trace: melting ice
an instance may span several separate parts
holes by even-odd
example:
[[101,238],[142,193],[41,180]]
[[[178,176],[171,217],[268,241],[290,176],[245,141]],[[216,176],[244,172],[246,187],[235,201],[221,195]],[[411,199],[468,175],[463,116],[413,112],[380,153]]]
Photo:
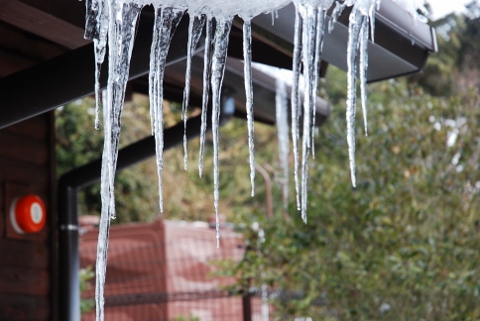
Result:
[[[102,169],[102,208],[97,255],[96,280],[96,298],[97,320],[104,320],[103,299],[110,220],[115,217],[114,194],[114,180],[118,150],[122,109],[137,21],[143,6],[152,4],[156,10],[150,61],[150,96],[152,132],[155,136],[159,182],[159,207],[163,208],[162,185],[163,157],[163,77],[169,45],[176,27],[186,11],[190,18],[187,58],[186,83],[182,108],[182,115],[186,124],[189,97],[190,59],[204,27],[206,33],[204,53],[204,86],[199,161],[199,174],[202,175],[209,92],[212,91],[212,127],[214,143],[214,201],[217,218],[217,242],[220,237],[218,223],[218,184],[219,180],[218,159],[218,133],[221,91],[228,45],[228,38],[233,18],[236,14],[244,20],[244,36],[245,88],[247,100],[247,118],[249,138],[252,195],[254,189],[253,102],[254,98],[251,75],[251,19],[263,12],[272,12],[288,4],[289,0],[87,0],[86,37],[94,41],[96,66],[95,85],[97,116],[102,102],[105,138]],[[356,110],[356,75],[360,76],[361,99],[366,133],[366,94],[367,44],[374,25],[374,9],[380,5],[380,0],[347,0],[341,3],[330,0],[294,0],[296,12],[293,60],[293,74],[291,98],[291,136],[294,158],[294,172],[297,206],[306,223],[308,164],[313,148],[313,132],[317,84],[327,9],[335,5],[330,22],[334,21],[346,6],[353,6],[350,16],[347,62],[348,66],[348,91],[346,108],[347,130],[352,183],[355,187],[355,144],[354,129]],[[100,98],[99,71],[105,55],[108,41],[109,73],[107,88]],[[423,7],[423,0],[398,0],[411,12]],[[282,159],[287,145],[284,133],[288,127],[281,120]],[[278,96],[280,113],[286,97]],[[304,86],[300,84],[301,73],[305,79]],[[288,118],[285,113],[276,117]],[[283,89],[283,84],[279,82],[278,87]],[[95,126],[99,126],[98,115]],[[186,160],[186,140],[184,146]]]

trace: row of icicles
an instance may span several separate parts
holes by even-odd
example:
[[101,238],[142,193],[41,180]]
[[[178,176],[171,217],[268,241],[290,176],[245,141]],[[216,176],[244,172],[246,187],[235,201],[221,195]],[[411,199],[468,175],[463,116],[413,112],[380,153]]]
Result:
[[[96,83],[95,88],[97,107],[96,127],[99,128],[98,113],[103,104],[103,119],[105,136],[101,180],[102,209],[100,222],[96,269],[96,304],[97,320],[104,320],[104,288],[110,219],[115,218],[114,179],[118,152],[121,116],[132,50],[139,16],[144,4],[137,1],[105,0],[87,0],[86,37],[94,41],[96,66]],[[208,100],[212,99],[212,111],[211,120],[213,136],[214,186],[214,203],[217,220],[217,247],[220,235],[218,220],[219,212],[218,206],[219,196],[218,145],[221,89],[227,55],[229,35],[235,13],[244,18],[243,33],[244,74],[247,103],[247,115],[250,155],[250,176],[253,196],[255,170],[254,151],[253,98],[251,64],[251,19],[254,15],[239,8],[239,12],[231,12],[227,15],[202,9],[190,11],[189,30],[187,49],[187,63],[182,110],[183,119],[186,125],[189,101],[191,58],[205,29],[202,118],[198,169],[201,177],[203,164]],[[307,222],[307,191],[308,161],[313,151],[313,129],[315,125],[316,95],[327,10],[334,4],[334,0],[294,1],[296,7],[291,106],[290,127],[294,158],[294,175],[297,207],[304,221]],[[330,20],[329,31],[345,7],[353,5],[350,16],[347,61],[348,66],[347,131],[352,183],[355,187],[355,145],[354,128],[356,109],[356,75],[360,76],[361,100],[366,129],[366,96],[367,46],[369,34],[373,35],[374,12],[379,0],[359,1],[336,2]],[[175,30],[188,8],[180,8],[157,3],[155,7],[155,18],[150,60],[149,88],[152,128],[155,137],[159,184],[159,195],[160,209],[163,210],[162,182],[163,162],[163,79],[169,46]],[[105,56],[107,41],[109,50],[109,76],[106,90],[100,96],[99,72]],[[285,144],[289,145],[288,139],[282,139],[284,146],[281,158],[285,158]],[[299,90],[300,77],[304,77],[304,89]],[[288,117],[286,110],[277,122]],[[184,153],[187,160],[186,140],[184,136]],[[200,0],[191,0],[198,9]]]

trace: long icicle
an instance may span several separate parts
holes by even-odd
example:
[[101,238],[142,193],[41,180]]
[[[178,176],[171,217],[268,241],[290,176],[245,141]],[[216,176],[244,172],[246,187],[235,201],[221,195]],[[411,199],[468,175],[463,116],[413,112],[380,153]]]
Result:
[[[105,283],[110,220],[115,217],[114,184],[114,179],[117,160],[120,134],[120,126],[126,85],[128,78],[128,73],[138,17],[141,10],[140,6],[133,4],[122,4],[112,0],[107,3],[109,15],[109,74],[107,88],[107,96],[104,104],[104,116],[105,130],[104,149],[102,161],[101,190],[102,206],[97,249],[96,266],[96,288],[95,292],[96,310],[96,321],[104,321],[104,287]],[[120,15],[121,19],[117,19]]]
[[[102,160],[101,178],[102,184],[101,188],[102,210],[99,225],[99,231],[97,249],[96,267],[95,271],[96,275],[95,297],[96,305],[96,320],[100,321],[104,320],[104,288],[106,275],[107,257],[110,222],[111,211],[110,200],[113,196],[112,190],[110,189],[109,184],[105,183],[110,181],[110,172],[107,163],[109,160],[108,149],[110,149],[110,145],[107,141],[111,141],[110,136],[106,134],[104,148],[102,156],[103,162]],[[104,104],[104,130],[110,130],[110,126],[106,123],[111,121],[109,111]]]
[[150,91],[151,95],[150,100],[150,108],[154,108],[151,113],[154,117],[154,128],[156,152],[159,193],[159,203],[160,211],[163,212],[163,149],[164,145],[163,128],[163,81],[167,56],[168,51],[172,37],[183,15],[183,11],[170,8],[161,9],[157,8],[156,13],[153,36],[155,40],[152,42],[151,55],[151,65],[150,75],[152,83],[150,83]]
[[299,211],[301,208],[300,196],[299,159],[300,158],[298,145],[299,141],[299,115],[300,95],[299,86],[301,66],[301,61],[302,43],[301,38],[303,25],[302,18],[299,12],[297,4],[295,6],[295,16],[294,39],[293,64],[292,68],[293,76],[291,94],[291,124],[292,142],[294,161],[294,178],[296,197],[296,206]]
[[149,66],[150,70],[149,75],[149,91],[150,107],[150,111],[151,125],[152,135],[155,135],[157,115],[156,116],[158,101],[158,94],[157,96],[158,88],[158,81],[156,80],[157,76],[157,61],[155,57],[159,56],[159,49],[160,31],[158,28],[157,20],[161,15],[162,7],[155,8],[155,21],[150,55]]
[[108,33],[109,7],[105,5],[105,1],[97,0],[86,1],[86,7],[87,15],[86,13],[85,33],[84,35],[85,39],[89,39],[93,40],[94,44],[95,68],[95,84],[94,88],[95,92],[95,129],[100,129],[99,118],[101,101],[100,86],[100,71],[103,63],[106,50],[106,45]]
[[359,37],[363,16],[361,12],[354,7],[350,15],[349,31],[349,35],[347,47],[347,65],[348,69],[347,76],[347,104],[346,111],[347,133],[347,138],[352,186],[356,188],[355,161],[355,127],[356,105],[356,81],[357,59],[359,47]]
[[103,64],[105,51],[105,46],[103,49],[99,49],[98,45],[98,40],[94,39],[95,53],[95,89],[94,87],[95,93],[95,122],[94,126],[96,130],[100,130],[100,117],[99,119],[101,101],[100,78],[100,72],[102,64]]
[[362,111],[363,115],[365,136],[368,136],[368,125],[367,102],[367,81],[368,59],[368,52],[369,30],[369,16],[364,16],[361,24],[360,39],[360,46],[359,67],[360,83],[361,97]]
[[288,113],[288,106],[285,81],[279,77],[276,80],[276,94],[275,98],[276,102],[275,106],[277,131],[277,135],[279,144],[279,160],[282,171],[282,195],[284,210],[287,210],[288,206],[288,197],[289,191],[288,187],[289,179],[288,157],[289,153],[289,136]]
[[221,91],[227,54],[229,35],[232,23],[231,17],[230,19],[221,19],[216,21],[215,42],[212,63],[212,75],[211,79],[212,93],[212,121],[213,143],[214,153],[213,157],[214,165],[214,203],[216,218],[216,230],[217,248],[219,247],[220,239],[219,205],[219,133],[219,124],[221,108]]
[[203,80],[202,106],[201,115],[200,145],[199,152],[199,157],[198,166],[199,176],[202,177],[203,168],[203,164],[205,144],[207,125],[208,120],[207,119],[209,98],[210,86],[211,73],[212,61],[212,44],[213,26],[213,22],[211,18],[207,18],[206,25],[206,31],[204,57]]
[[251,24],[250,20],[245,20],[243,26],[243,44],[244,66],[244,76],[246,99],[246,103],[248,134],[249,156],[250,169],[251,191],[251,196],[253,197],[255,193],[255,186],[254,182],[255,176],[255,168],[254,145],[254,125],[253,96],[252,75],[251,64],[252,60],[251,45]]
[[316,19],[318,9],[308,6],[304,6],[300,12],[303,16],[303,23],[302,46],[305,85],[305,89],[303,107],[303,120],[302,143],[301,180],[302,178],[301,191],[301,216],[303,221],[307,224],[307,219],[308,183],[308,165],[311,148],[312,114],[313,104],[315,100],[316,92],[315,84],[316,80],[314,79],[316,66],[314,66],[314,61],[310,58],[315,57]]
[[190,16],[188,33],[187,52],[187,63],[185,75],[185,85],[183,93],[182,113],[182,117],[184,124],[183,142],[184,156],[184,169],[187,170],[188,168],[187,127],[189,99],[190,95],[191,68],[192,56],[200,38],[205,20],[204,16]]
[[318,8],[316,19],[316,29],[315,44],[314,67],[314,86],[310,89],[314,91],[313,98],[312,118],[312,122],[311,127],[312,127],[311,136],[311,149],[312,157],[315,158],[315,144],[314,144],[316,120],[316,104],[318,84],[318,80],[320,76],[320,65],[323,47],[324,29],[325,20],[326,14],[326,9]]
[[161,82],[163,78],[161,67],[161,56],[166,54],[162,53],[161,48],[162,27],[164,19],[164,11],[169,10],[158,7],[156,10],[154,25],[153,38],[150,56],[150,81],[149,85],[150,111],[152,119],[152,130],[155,137],[155,142],[156,158],[158,181],[159,205],[160,211],[163,212],[163,182],[162,178],[163,172],[163,145],[164,141],[163,134],[163,93],[161,87]]

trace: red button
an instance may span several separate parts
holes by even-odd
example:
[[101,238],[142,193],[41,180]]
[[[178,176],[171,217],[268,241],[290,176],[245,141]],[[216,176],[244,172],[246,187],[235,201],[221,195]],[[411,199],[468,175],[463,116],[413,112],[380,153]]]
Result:
[[22,234],[39,232],[44,227],[46,220],[46,210],[43,201],[36,195],[30,194],[17,199],[12,203],[10,214],[12,225],[16,232]]

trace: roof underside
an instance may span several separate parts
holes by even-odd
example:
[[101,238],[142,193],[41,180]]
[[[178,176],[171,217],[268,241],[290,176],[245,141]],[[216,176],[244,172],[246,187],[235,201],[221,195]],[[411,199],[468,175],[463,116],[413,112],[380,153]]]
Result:
[[[2,0],[0,4],[0,89],[10,97],[4,97],[0,113],[0,128],[42,112],[53,109],[68,102],[93,93],[93,48],[84,48],[90,44],[84,37],[85,3],[77,0]],[[390,0],[384,0],[376,18],[375,43],[369,43],[369,62],[368,79],[374,81],[416,72],[422,68],[430,52],[436,49],[433,29],[421,22],[412,23],[413,19],[405,11]],[[253,32],[252,51],[254,61],[290,69],[293,37],[294,8],[291,4],[279,11],[274,27],[270,15],[261,15],[253,20]],[[152,8],[148,7],[143,9],[136,44],[139,59],[133,58],[129,91],[148,94],[148,63],[141,63],[148,60],[153,14]],[[346,69],[346,45],[348,33],[348,9],[340,18],[333,32],[325,35],[322,70],[330,63]],[[274,123],[274,79],[256,71],[254,75],[256,119],[266,122]],[[169,65],[165,79],[165,99],[181,101],[183,89],[184,62]],[[245,112],[241,69],[238,60],[231,59],[223,85],[231,87],[235,90],[237,114],[242,116]],[[170,52],[172,60],[185,57],[187,18],[183,20],[177,31]],[[241,20],[235,20],[229,43],[229,54],[231,58],[242,59],[242,37]],[[201,59],[196,56],[192,82],[191,105],[199,106],[201,99]],[[320,118],[328,116],[328,103],[321,101],[316,108]],[[25,103],[24,114],[18,115],[9,108],[17,108]],[[22,94],[28,98],[19,99]],[[54,58],[50,63],[43,63]]]

